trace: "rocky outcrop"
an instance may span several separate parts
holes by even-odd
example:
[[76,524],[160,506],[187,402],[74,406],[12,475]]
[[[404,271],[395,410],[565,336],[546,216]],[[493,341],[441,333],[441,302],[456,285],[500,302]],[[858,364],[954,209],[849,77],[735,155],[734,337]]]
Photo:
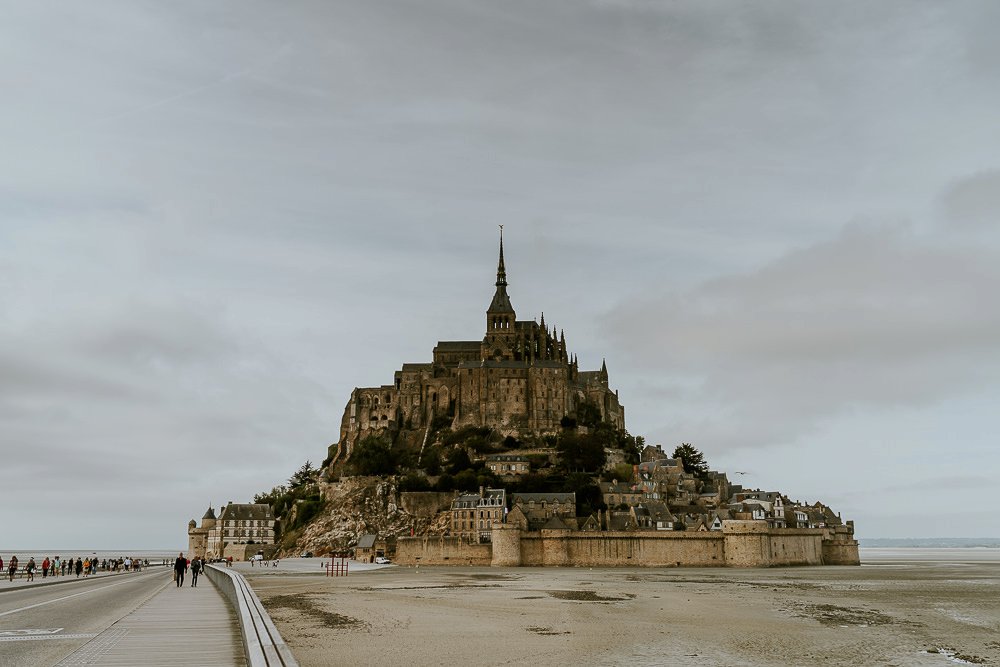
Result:
[[429,505],[440,503],[438,498],[428,499],[428,503],[416,503],[410,492],[404,507],[397,484],[399,479],[392,477],[349,477],[337,482],[320,484],[320,492],[327,505],[325,509],[303,528],[293,547],[285,549],[281,556],[296,555],[304,551],[310,551],[319,556],[353,547],[361,535],[374,534],[381,538],[417,535],[439,535],[445,533],[449,525],[447,512],[441,513],[427,512]]

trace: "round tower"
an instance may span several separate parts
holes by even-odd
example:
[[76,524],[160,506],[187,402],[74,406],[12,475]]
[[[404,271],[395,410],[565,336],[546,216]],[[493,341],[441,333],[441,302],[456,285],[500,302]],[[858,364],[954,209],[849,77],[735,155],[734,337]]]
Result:
[[495,567],[518,567],[522,565],[521,542],[521,530],[516,524],[497,524],[493,527],[491,539],[492,543],[492,556],[491,565]]

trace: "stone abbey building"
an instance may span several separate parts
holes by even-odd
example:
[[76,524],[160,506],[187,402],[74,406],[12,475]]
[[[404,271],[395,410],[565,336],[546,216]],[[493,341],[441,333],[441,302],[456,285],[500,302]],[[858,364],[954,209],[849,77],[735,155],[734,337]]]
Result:
[[602,420],[624,431],[624,410],[615,391],[610,390],[606,364],[596,371],[580,371],[576,356],[569,353],[564,333],[547,327],[544,320],[518,320],[507,291],[502,229],[495,292],[486,312],[486,331],[482,340],[438,342],[430,363],[404,363],[391,384],[353,390],[342,419],[340,438],[331,461],[346,461],[356,443],[369,434],[395,429],[428,433],[436,417],[446,417],[454,430],[466,426],[490,427],[505,435],[545,434],[559,431],[563,417],[576,414],[578,406],[585,402],[598,407]]

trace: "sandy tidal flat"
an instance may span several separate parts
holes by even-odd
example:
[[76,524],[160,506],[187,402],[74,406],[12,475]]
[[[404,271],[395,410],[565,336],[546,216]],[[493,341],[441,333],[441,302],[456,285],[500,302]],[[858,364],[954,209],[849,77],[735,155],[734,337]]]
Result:
[[303,667],[357,664],[453,665],[813,665],[951,665],[967,663],[1000,665],[1000,563],[885,562],[867,566],[760,569],[391,568],[338,578],[301,574],[250,576],[252,584]]

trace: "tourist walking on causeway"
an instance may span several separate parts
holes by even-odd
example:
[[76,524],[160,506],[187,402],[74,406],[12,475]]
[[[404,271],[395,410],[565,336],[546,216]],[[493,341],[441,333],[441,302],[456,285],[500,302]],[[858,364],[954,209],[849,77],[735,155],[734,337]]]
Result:
[[184,575],[187,568],[187,561],[183,555],[183,553],[179,553],[174,565],[175,578],[177,587],[181,587],[183,583]]
[[77,578],[79,578],[83,571],[83,562],[80,557],[77,557],[75,565],[75,573]]
[[48,557],[43,560],[42,565],[43,579],[47,578],[48,573],[51,563]]
[[8,571],[10,581],[13,582],[15,576],[17,571],[18,563],[18,559],[16,555],[12,555],[9,562]]
[[199,574],[201,572],[202,566],[200,559],[196,556],[191,563],[191,586],[196,588]]
[[30,557],[25,569],[27,577],[25,581],[34,581],[34,572],[37,567],[33,557]]

